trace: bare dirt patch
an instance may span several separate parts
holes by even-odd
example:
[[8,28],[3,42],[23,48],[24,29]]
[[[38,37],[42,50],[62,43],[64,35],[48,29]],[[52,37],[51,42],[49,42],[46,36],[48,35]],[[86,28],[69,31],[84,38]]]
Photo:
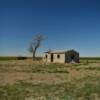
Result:
[[49,84],[59,84],[65,82],[67,78],[66,74],[58,74],[50,73],[52,74],[48,73],[45,74],[41,73],[28,73],[22,72],[24,73],[20,72],[13,72],[15,73],[11,72],[13,73],[0,73],[0,84],[4,85],[7,84],[13,84],[17,81],[23,81],[30,82],[34,84],[42,83]]

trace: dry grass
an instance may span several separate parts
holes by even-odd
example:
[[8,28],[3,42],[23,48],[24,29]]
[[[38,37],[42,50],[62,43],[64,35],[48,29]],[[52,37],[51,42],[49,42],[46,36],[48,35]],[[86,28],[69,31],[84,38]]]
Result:
[[83,62],[79,64],[46,64],[40,61],[34,62],[30,60],[24,60],[20,61],[16,60],[11,60],[13,61],[0,61],[0,100],[25,100],[26,97],[26,100],[100,100],[100,62],[87,63]]

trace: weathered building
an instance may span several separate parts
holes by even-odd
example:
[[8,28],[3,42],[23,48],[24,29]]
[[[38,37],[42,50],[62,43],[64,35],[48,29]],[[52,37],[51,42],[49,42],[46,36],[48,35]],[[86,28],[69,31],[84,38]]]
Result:
[[44,61],[48,62],[59,63],[79,63],[79,53],[74,50],[70,50],[66,51],[51,51],[45,52],[44,59]]

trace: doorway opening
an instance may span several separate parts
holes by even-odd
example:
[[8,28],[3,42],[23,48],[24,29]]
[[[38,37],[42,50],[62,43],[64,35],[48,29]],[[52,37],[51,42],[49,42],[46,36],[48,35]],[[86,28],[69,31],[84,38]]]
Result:
[[75,63],[74,59],[74,55],[71,55],[71,63]]
[[51,62],[53,62],[54,58],[52,53],[51,56]]

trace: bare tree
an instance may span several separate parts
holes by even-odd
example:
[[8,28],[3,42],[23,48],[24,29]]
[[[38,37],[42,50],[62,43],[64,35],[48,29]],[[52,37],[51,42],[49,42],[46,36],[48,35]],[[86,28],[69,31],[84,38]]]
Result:
[[42,42],[45,38],[43,34],[35,34],[37,35],[33,36],[33,39],[30,44],[29,48],[29,52],[33,53],[33,61],[36,57],[36,52],[39,47],[40,47]]

